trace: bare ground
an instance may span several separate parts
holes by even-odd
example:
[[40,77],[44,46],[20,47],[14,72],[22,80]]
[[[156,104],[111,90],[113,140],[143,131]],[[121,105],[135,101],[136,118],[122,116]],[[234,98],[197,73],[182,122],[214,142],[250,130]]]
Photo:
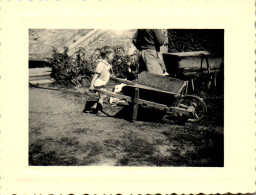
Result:
[[86,102],[96,100],[95,94],[88,94],[63,90],[53,90],[34,88],[29,88],[29,165],[42,165],[103,166],[198,166],[203,167],[214,166],[224,166],[224,153],[223,106],[223,98],[211,97],[205,100],[209,111],[206,119],[199,123],[195,124],[168,124],[161,121],[161,112],[155,110],[139,108],[139,120],[133,123],[129,121],[130,111],[128,107],[112,107],[106,103],[105,108],[106,112],[110,113],[114,117],[104,117],[93,114],[83,113]]

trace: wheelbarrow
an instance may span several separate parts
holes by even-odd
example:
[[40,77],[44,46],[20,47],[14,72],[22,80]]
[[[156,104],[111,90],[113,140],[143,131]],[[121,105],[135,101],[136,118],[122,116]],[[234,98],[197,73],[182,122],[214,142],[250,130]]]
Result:
[[110,78],[118,82],[125,84],[120,93],[116,93],[103,89],[96,89],[97,92],[112,97],[127,101],[132,107],[132,121],[136,121],[137,118],[138,108],[139,105],[150,107],[152,107],[159,110],[159,109],[164,111],[163,120],[167,122],[171,121],[174,116],[193,123],[201,121],[205,116],[207,112],[207,107],[203,99],[197,96],[187,94],[188,85],[188,81],[181,80],[176,78],[162,76],[153,74],[146,72],[142,72],[138,77],[137,81],[130,81],[114,77]]

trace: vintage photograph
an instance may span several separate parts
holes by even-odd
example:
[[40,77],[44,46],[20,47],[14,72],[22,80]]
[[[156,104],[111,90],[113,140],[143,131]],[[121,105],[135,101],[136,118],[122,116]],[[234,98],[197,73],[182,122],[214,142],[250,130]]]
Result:
[[117,1],[108,0],[94,1],[81,0],[77,1],[2,1],[0,8],[0,140],[1,144],[0,155],[1,178],[0,191],[4,194],[129,194],[156,194],[246,194],[255,192],[255,26],[255,16],[254,3],[242,0],[232,1],[211,0],[181,1],[168,0],[160,2],[153,0]]
[[225,33],[224,29],[80,29],[39,29],[30,28],[28,32],[29,40],[29,60],[28,64],[29,74],[29,113],[28,166],[117,166],[140,167],[224,167],[224,91],[225,87],[224,70],[224,45]]

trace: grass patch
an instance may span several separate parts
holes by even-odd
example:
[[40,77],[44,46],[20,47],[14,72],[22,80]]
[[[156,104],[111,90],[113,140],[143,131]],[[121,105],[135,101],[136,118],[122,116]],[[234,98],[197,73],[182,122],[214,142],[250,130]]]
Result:
[[52,147],[46,147],[47,145],[54,144],[54,142],[51,138],[47,138],[49,139],[39,140],[36,143],[30,144],[29,151],[29,165],[40,166],[47,166],[45,165],[54,166],[63,166],[74,165],[77,163],[77,159],[74,157],[68,155],[70,154],[66,153],[63,153],[61,154],[56,151],[56,148]]
[[185,127],[184,131],[179,131],[179,128],[175,131],[164,131],[163,133],[167,138],[169,142],[175,146],[175,150],[170,150],[170,157],[163,159],[161,157],[153,158],[152,159],[153,162],[160,166],[172,165],[173,166],[206,166],[219,167],[224,166],[224,138],[223,134],[216,132],[213,127],[206,130],[203,130],[194,125],[190,125]]
[[130,134],[124,136],[123,142],[121,144],[122,147],[124,152],[126,153],[126,155],[118,161],[118,165],[127,166],[138,166],[143,164],[143,165],[147,164],[147,159],[152,155],[153,155],[155,149],[153,145],[144,139],[140,138],[134,133],[128,133]]

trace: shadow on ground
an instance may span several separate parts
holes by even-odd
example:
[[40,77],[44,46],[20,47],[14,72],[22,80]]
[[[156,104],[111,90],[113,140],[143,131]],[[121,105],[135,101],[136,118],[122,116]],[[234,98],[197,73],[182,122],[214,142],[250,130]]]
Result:
[[132,113],[130,106],[125,106],[120,109],[106,104],[105,108],[107,113],[112,111],[113,117],[100,117],[94,114],[86,113],[82,113],[86,101],[88,106],[92,105],[96,101],[84,95],[65,93],[49,90],[30,89],[30,109],[29,132],[29,165],[36,166],[89,166],[93,165],[102,166],[160,166],[164,167],[171,166],[202,167],[224,167],[224,146],[223,115],[223,98],[210,98],[206,100],[209,112],[206,118],[199,123],[193,124],[186,123],[180,124],[167,124],[162,122],[162,112],[153,109],[140,107],[138,113],[138,119],[135,123],[130,122]]

